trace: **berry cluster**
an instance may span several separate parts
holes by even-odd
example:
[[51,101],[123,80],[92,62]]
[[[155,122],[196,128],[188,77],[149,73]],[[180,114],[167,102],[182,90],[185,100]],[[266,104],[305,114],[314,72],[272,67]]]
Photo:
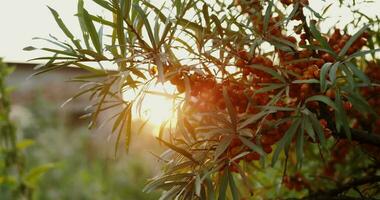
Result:
[[[328,42],[329,44],[336,53],[339,53],[344,46],[351,37],[349,34],[343,34],[342,36],[340,29],[335,29],[334,33],[332,35],[329,39]],[[364,32],[359,38],[355,40],[355,41],[350,47],[347,52],[348,55],[352,54],[357,51],[361,49],[367,42],[369,35],[367,32]]]
[[339,140],[334,146],[331,151],[331,158],[326,165],[323,170],[323,175],[329,177],[334,177],[336,173],[336,165],[339,164],[343,164],[346,160],[348,154],[349,154],[352,145],[350,141],[346,140]]
[[[377,118],[371,115],[363,116],[363,113],[357,112],[352,113],[352,114],[356,121],[356,128],[364,128],[368,130],[372,133],[380,135],[380,119]],[[375,112],[380,116],[380,87],[376,86],[371,87],[365,87],[361,88],[362,96],[366,97],[366,100],[373,110]],[[372,83],[380,84],[380,65],[375,62],[369,62],[365,70],[365,73]],[[362,145],[366,152],[373,156],[376,160],[380,161],[380,156],[379,154],[380,148],[373,145]]]
[[301,6],[305,5],[309,5],[309,4],[308,0],[280,0],[280,2],[287,6],[292,5],[290,4],[300,3]]
[[[278,84],[282,82],[266,71],[271,70],[279,73],[285,80],[288,87],[288,93],[271,105],[279,107],[294,107],[304,103],[307,98],[316,95],[324,95],[334,100],[336,95],[333,87],[322,93],[319,84],[305,83],[293,83],[297,80],[320,79],[320,72],[323,65],[328,62],[335,62],[335,56],[325,51],[307,49],[306,45],[322,46],[305,28],[297,29],[295,37],[283,34],[282,26],[278,25],[281,21],[280,17],[270,17],[265,34],[262,12],[249,12],[253,9],[260,11],[263,7],[260,0],[239,0],[235,3],[241,6],[243,13],[248,13],[255,29],[262,37],[269,40],[273,36],[285,41],[289,46],[290,50],[275,48],[273,59],[237,48],[238,50],[230,53],[236,57],[234,65],[237,73],[231,76],[218,77],[211,74],[207,75],[197,72],[182,71],[170,79],[171,83],[176,86],[178,91],[182,93],[188,90],[191,97],[188,101],[192,111],[197,113],[210,112],[226,112],[227,102],[223,91],[226,90],[233,108],[239,116],[260,113],[260,107],[268,104],[280,89],[274,89],[263,92],[256,92],[270,84]],[[272,152],[272,146],[280,140],[292,124],[292,121],[276,124],[280,120],[295,114],[291,112],[279,111],[265,116],[265,120],[248,125],[247,128],[251,129],[252,135],[246,138],[263,149],[268,154]],[[228,162],[221,170],[227,167],[233,172],[238,172],[237,166],[240,161],[249,162],[260,160],[260,154],[247,147],[236,134],[222,155]],[[344,161],[344,157],[349,153],[348,143],[342,139],[332,151],[332,159],[325,168],[325,175],[333,176],[335,172],[335,165]],[[340,52],[351,36],[347,34],[342,34],[338,28],[326,40],[336,54]],[[283,182],[287,188],[299,191],[309,185],[300,173],[296,173],[293,177],[285,176]],[[380,103],[378,95],[380,91],[378,87],[368,87],[362,89],[363,96],[368,97],[369,104],[380,114]],[[367,43],[368,33],[363,33],[351,46],[347,51],[347,55],[353,54],[362,48]],[[326,138],[331,138],[332,132],[327,121],[327,117],[334,116],[334,110],[328,108],[325,119],[319,115],[319,122],[323,129]],[[360,122],[360,113],[352,112],[352,104],[343,99],[344,110],[350,115],[353,126],[362,126]],[[302,7],[308,4],[308,0],[280,0],[286,6],[292,4],[299,3],[300,9],[292,20],[299,20],[303,16]],[[375,63],[370,63],[365,71],[371,79],[380,80],[380,73]],[[320,113],[321,104],[315,101],[306,103],[307,108],[315,113]],[[232,135],[224,134],[217,138],[213,138],[219,145],[225,137]],[[380,133],[380,120],[377,120],[378,126],[372,126],[373,130]],[[319,143],[319,140],[313,141],[309,136],[305,136],[309,142]],[[239,158],[235,157],[242,154],[246,154]],[[309,23],[316,24],[315,20]]]
[[300,191],[304,188],[305,188],[309,187],[309,183],[306,180],[302,175],[300,172],[296,172],[294,175],[290,176],[284,176],[283,179],[283,183],[289,190],[293,190]]
[[[253,151],[243,144],[239,138],[235,137],[236,138],[233,138],[226,152],[224,152],[222,156],[226,156],[231,160],[238,155],[244,152],[245,152],[249,153],[244,156],[235,160],[234,161],[235,164],[229,165],[229,167],[230,171],[234,172],[238,172],[236,165],[237,164],[241,161],[249,162],[256,161],[260,160],[261,155],[257,152]],[[251,142],[255,143],[261,143],[264,152],[268,154],[272,152],[272,148],[271,145],[272,145],[276,142],[282,137],[281,133],[276,130],[271,131],[272,137],[268,137],[264,138],[262,136],[259,142],[255,139],[251,139]],[[223,135],[219,138],[219,141],[223,140],[224,136],[225,138],[227,136]],[[221,171],[225,168],[223,167],[224,168],[220,169]]]

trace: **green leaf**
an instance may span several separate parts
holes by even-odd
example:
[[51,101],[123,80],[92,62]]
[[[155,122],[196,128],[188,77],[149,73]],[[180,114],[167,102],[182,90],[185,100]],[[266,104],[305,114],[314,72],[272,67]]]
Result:
[[370,85],[370,81],[368,77],[366,76],[362,70],[358,69],[358,67],[354,64],[351,62],[346,62],[345,65],[349,67],[355,76],[356,76],[364,82],[365,84]]
[[312,124],[314,131],[316,132],[320,142],[323,145],[325,145],[326,141],[323,128],[314,113],[311,113],[308,117],[310,121]]
[[[211,18],[214,23],[218,33],[222,36],[224,33],[223,28],[219,19],[216,15],[212,14],[211,17]],[[198,32],[201,33],[205,33],[203,32]]]
[[72,34],[61,19],[59,15],[55,10],[48,6],[49,9],[53,15],[57,24],[58,24],[60,28],[64,33],[73,43],[78,49],[82,49],[82,48],[78,40],[76,40]]
[[299,170],[302,166],[302,163],[304,155],[303,149],[304,145],[304,136],[305,120],[303,119],[302,118],[301,127],[298,132],[296,140],[296,151],[297,163],[297,167]]
[[271,35],[267,37],[269,38],[268,42],[275,46],[277,48],[284,51],[289,52],[290,50],[290,52],[297,48],[296,44],[293,43],[289,41],[282,38]]
[[235,108],[232,103],[228,94],[227,88],[225,87],[223,87],[223,92],[224,100],[226,104],[227,109],[229,114],[232,125],[236,130],[237,124],[237,116]]
[[314,10],[309,6],[308,5],[304,5],[304,7],[308,9],[309,10],[311,10],[309,11],[315,15],[313,16],[315,16],[320,19],[322,19],[322,17],[319,13]]
[[152,180],[143,188],[143,192],[150,192],[157,189],[159,187],[167,182],[181,181],[185,180],[194,176],[194,174],[190,173],[176,173],[174,174],[164,175],[158,178]]
[[283,137],[278,143],[277,147],[273,154],[272,161],[272,165],[273,167],[276,163],[280,154],[284,148],[290,144],[293,137],[297,131],[300,125],[301,121],[298,117],[297,119],[293,120],[293,123],[285,133]]
[[125,140],[125,148],[126,152],[128,152],[130,144],[132,133],[132,104],[131,102],[128,106],[127,111],[127,117],[126,115],[127,119]]
[[240,129],[244,128],[249,125],[256,122],[258,120],[271,113],[273,113],[273,111],[261,111],[261,112],[256,114],[250,115],[248,116],[251,116],[244,121],[239,124],[238,129]]
[[159,35],[161,26],[160,27],[159,20],[158,18],[155,18],[155,22],[153,30],[154,30],[154,38],[158,48],[158,44],[160,43],[161,39]]
[[168,147],[181,155],[185,156],[187,158],[195,163],[198,163],[198,161],[197,161],[193,158],[192,154],[187,151],[184,149],[176,146],[163,140],[158,137],[157,138],[158,140],[163,143]]
[[271,75],[275,78],[279,80],[284,83],[286,83],[286,81],[284,77],[274,70],[268,67],[266,67],[262,65],[256,64],[252,64],[254,65],[248,65],[248,67],[262,71]]
[[311,97],[310,97],[305,100],[305,103],[313,101],[318,101],[322,102],[335,109],[336,111],[337,107],[333,101],[328,97],[323,95],[316,95]]
[[373,108],[368,104],[368,103],[359,93],[355,92],[350,92],[347,98],[358,111],[363,112],[367,112],[372,114],[376,116],[377,115]]
[[338,91],[336,91],[335,98],[335,102],[338,108],[335,113],[336,113],[335,116],[337,118],[336,122],[337,130],[339,131],[341,126],[344,129],[347,139],[351,140],[351,131],[349,125],[349,121],[346,113],[344,109],[341,97],[341,93]]
[[311,137],[314,142],[316,141],[314,129],[313,129],[311,121],[310,123],[310,118],[306,117],[305,119],[304,117],[304,125],[306,133]]
[[116,13],[115,12],[114,8],[110,5],[110,3],[104,0],[93,0],[95,3],[108,10],[112,12],[112,13]]
[[90,50],[91,50],[91,48],[89,42],[89,34],[87,29],[86,26],[85,22],[83,18],[84,3],[83,0],[78,0],[78,4],[77,9],[78,15],[77,13],[79,23],[81,28],[84,41],[87,49]]
[[223,175],[220,182],[219,189],[219,193],[218,200],[226,200],[226,195],[228,183],[229,176],[229,172],[228,167],[226,167],[223,172]]
[[319,80],[313,79],[308,79],[304,80],[296,80],[292,81],[292,83],[297,84],[301,84],[305,83],[312,84],[319,84],[320,82]]
[[208,10],[208,5],[205,3],[204,2],[202,9],[202,11],[206,24],[209,30],[210,24],[210,16]]
[[32,46],[29,46],[22,49],[25,51],[32,51],[38,49]]
[[179,25],[187,29],[193,30],[195,32],[203,33],[207,34],[211,34],[211,31],[207,31],[207,29],[198,24],[194,22],[189,21],[183,18],[177,18],[177,21],[178,25]]
[[196,178],[194,183],[195,185],[195,192],[197,196],[200,196],[201,190],[201,185],[202,183],[199,175],[196,175]]
[[343,71],[345,75],[345,77],[348,83],[349,88],[352,90],[355,90],[353,89],[357,87],[356,86],[353,74],[351,70],[347,67],[346,66],[342,68]]
[[208,177],[204,180],[206,181],[207,189],[207,195],[208,199],[213,200],[215,200],[215,193],[213,185],[211,180],[210,177]]
[[235,200],[239,200],[239,192],[237,187],[233,176],[232,173],[228,173],[229,181],[230,190],[232,195],[232,199]]
[[234,135],[225,135],[219,143],[215,151],[214,161],[215,159],[216,161],[219,157],[219,156],[223,154],[229,146],[232,140],[233,136]]
[[81,55],[79,55],[74,52],[70,51],[63,51],[55,49],[45,48],[41,48],[41,50],[55,53],[58,55],[59,54],[71,56],[79,58],[83,56]]
[[28,186],[33,188],[37,186],[37,182],[40,178],[43,175],[50,170],[56,167],[56,165],[52,163],[48,163],[48,164],[41,165],[37,167],[32,168],[26,175],[23,179],[24,181]]
[[180,191],[182,187],[176,186],[174,187],[173,187],[169,190],[163,193],[163,195],[158,199],[161,200],[170,200],[175,199],[175,197]]
[[255,144],[249,140],[241,136],[239,136],[240,139],[242,143],[254,151],[258,153],[262,156],[265,156],[266,154],[261,147]]
[[31,39],[36,40],[41,40],[46,41],[57,46],[62,48],[66,50],[67,51],[73,51],[71,52],[75,51],[73,47],[70,45],[66,43],[58,41],[55,37],[54,39],[57,41],[52,41],[54,40],[38,37],[34,37]]
[[23,150],[35,144],[35,141],[31,139],[24,139],[19,141],[18,141],[16,145],[17,149],[22,150]]
[[90,15],[85,8],[83,11],[83,17],[85,24],[90,36],[92,42],[96,50],[99,54],[102,54],[102,50],[100,44],[100,40],[94,25]]
[[158,8],[149,2],[147,1],[142,1],[143,4],[147,7],[152,9],[163,23],[166,23],[168,18],[160,11],[162,10]]
[[329,76],[330,80],[333,84],[335,84],[336,78],[336,74],[341,63],[339,62],[337,62],[333,64],[329,72]]
[[[126,39],[124,31],[124,27],[123,20],[124,15],[122,13],[118,4],[118,1],[114,1],[113,3],[116,10],[116,27],[113,29],[116,30],[117,36],[118,41],[120,50],[121,58],[124,58],[126,55]],[[125,70],[125,63],[122,63],[121,66],[122,69],[120,70]]]
[[269,20],[272,15],[272,10],[273,4],[272,0],[271,1],[267,1],[268,3],[268,5],[265,13],[263,25],[263,33],[266,33],[267,31],[268,26],[269,24]]
[[158,46],[160,47],[165,41],[166,37],[171,29],[172,28],[172,24],[173,23],[169,22],[165,25],[165,28],[161,36],[160,42],[159,42]]
[[82,50],[78,50],[78,52],[83,54],[88,55],[96,59],[98,61],[107,60],[109,59],[102,54],[100,54],[91,50],[81,49]]
[[125,129],[126,118],[128,117],[127,114],[127,108],[125,108],[119,115],[115,121],[113,126],[112,128],[112,132],[113,132],[117,130],[118,127],[119,129],[117,136],[115,143],[114,152],[115,159],[116,158],[118,149],[119,149],[120,140],[123,132]]
[[356,33],[346,42],[344,46],[339,53],[338,56],[341,57],[346,54],[348,50],[352,45],[364,32],[365,31],[367,30],[369,26],[367,25],[366,25],[363,27]]
[[300,4],[299,2],[294,2],[292,11],[290,13],[288,16],[286,16],[285,24],[288,25],[289,21],[293,19],[296,14],[298,13]]
[[78,62],[72,64],[82,69],[90,72],[97,75],[101,75],[106,76],[109,72],[97,69],[94,67],[88,66]]
[[369,53],[373,54],[380,51],[379,47],[378,49],[373,49],[369,50],[359,51],[349,56],[346,60],[347,61],[349,61],[356,57],[362,57],[368,54]]
[[148,34],[148,36],[154,49],[157,49],[158,40],[157,42],[155,41],[152,29],[148,20],[148,17],[144,11],[138,4],[134,4],[133,6],[139,14],[144,23],[146,29]]
[[336,54],[331,48],[327,41],[324,37],[323,38],[320,32],[319,32],[314,23],[310,23],[310,30],[314,38],[320,43],[322,47],[332,53],[331,55],[335,57],[337,56]]
[[286,87],[286,84],[270,84],[272,85],[268,85],[267,87],[264,87],[254,91],[255,94],[263,93],[267,93],[266,92],[278,89],[285,87]]

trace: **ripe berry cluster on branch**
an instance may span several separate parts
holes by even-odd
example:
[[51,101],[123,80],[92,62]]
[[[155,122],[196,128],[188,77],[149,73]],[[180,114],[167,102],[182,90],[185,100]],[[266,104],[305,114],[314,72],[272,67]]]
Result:
[[[295,108],[303,103],[308,109],[316,114],[325,138],[329,140],[336,130],[335,124],[330,122],[335,119],[334,108],[317,101],[307,101],[308,98],[319,95],[328,97],[331,101],[335,101],[336,87],[330,87],[325,91],[321,90],[320,84],[308,80],[330,79],[329,75],[321,78],[321,70],[327,64],[337,62],[336,55],[340,53],[352,36],[346,33],[342,34],[341,29],[335,29],[333,33],[324,35],[323,38],[331,48],[332,52],[310,48],[307,46],[322,46],[320,39],[311,34],[310,29],[306,23],[302,9],[309,4],[307,0],[296,1],[288,0],[281,0],[284,6],[299,5],[298,10],[291,20],[301,21],[300,25],[295,27],[294,36],[287,36],[282,25],[283,20],[280,16],[274,17],[270,16],[267,26],[264,22],[264,15],[260,12],[252,12],[252,10],[261,10],[265,7],[258,1],[237,1],[243,12],[249,16],[254,30],[265,40],[270,42],[279,41],[283,44],[279,46],[274,45],[274,51],[271,57],[258,53],[249,49],[241,49],[231,53],[236,56],[233,65],[236,72],[231,76],[217,75],[194,72],[181,72],[171,78],[170,82],[177,87],[178,92],[182,93],[190,89],[190,100],[188,105],[193,113],[207,113],[211,112],[222,113],[227,111],[229,102],[238,116],[248,116],[260,113],[265,106],[271,106],[281,108]],[[275,145],[279,143],[292,125],[293,121],[289,120],[281,123],[275,123],[283,119],[295,117],[296,111],[281,110],[265,115],[262,120],[247,125],[251,135],[244,135],[251,143],[261,147],[266,154],[272,154]],[[236,135],[232,137],[231,141],[226,149],[219,157],[229,160],[219,171],[223,171],[227,166],[230,172],[239,173],[239,162],[249,163],[261,160],[262,154],[250,148],[241,140],[240,136]],[[324,168],[324,174],[331,177],[335,174],[335,164],[344,162],[344,157],[351,151],[349,146],[355,144],[342,139],[331,151],[331,159]],[[348,116],[351,128],[364,128],[361,120],[368,119],[369,115],[363,118],[362,113],[353,110],[353,104],[346,98],[342,98],[342,105]],[[292,176],[285,176],[282,183],[289,189],[299,190],[309,186],[308,182],[299,172]],[[380,102],[377,94],[380,92],[378,87],[362,87],[361,92],[372,107],[379,108]],[[352,44],[346,52],[347,56],[359,51],[366,45],[370,35],[365,31]],[[375,63],[369,63],[365,72],[372,81],[376,82],[380,80],[380,73]],[[307,134],[304,139],[311,143],[320,143],[319,138],[313,139]],[[217,143],[222,143],[228,135],[222,134],[217,139]],[[375,132],[379,132],[379,126],[367,125]],[[312,20],[309,24],[316,26],[316,21]],[[281,92],[279,100],[274,98]],[[281,93],[285,87],[286,93]],[[378,119],[375,124],[380,124]],[[285,86],[275,87],[282,84]],[[377,148],[370,146],[366,148]],[[376,112],[380,114],[377,108]]]

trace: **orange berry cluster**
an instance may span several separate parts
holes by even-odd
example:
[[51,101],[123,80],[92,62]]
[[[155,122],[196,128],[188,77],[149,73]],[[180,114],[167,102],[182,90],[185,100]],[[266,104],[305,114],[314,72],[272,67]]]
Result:
[[[329,39],[328,42],[329,44],[336,53],[339,53],[344,46],[351,37],[349,34],[343,34],[342,36],[340,29],[335,29],[334,33],[332,35]],[[355,41],[350,47],[347,52],[348,55],[350,55],[359,50],[367,43],[367,39],[369,36],[368,32],[364,32],[359,38],[355,40]]]
[[331,158],[326,165],[323,170],[323,175],[327,176],[328,177],[334,177],[335,173],[336,173],[336,169],[335,169],[337,164],[343,164],[345,161],[351,149],[352,144],[351,143],[350,141],[343,139],[344,140],[340,140],[336,143],[331,152]]
[[372,61],[373,62],[369,62],[367,67],[365,71],[365,74],[370,78],[372,82],[379,83],[380,83],[380,65],[379,65],[376,63]]
[[[365,87],[361,88],[361,92],[364,97],[366,97],[369,104],[379,115],[380,113],[380,87],[376,86],[372,87]],[[374,62],[369,62],[365,70],[365,73],[372,83],[380,83],[380,65],[379,65]]]
[[[233,164],[229,166],[230,171],[234,172],[238,172],[236,165],[237,164],[242,161],[249,162],[256,161],[260,160],[261,156],[258,152],[254,151],[253,151],[243,144],[239,138],[235,137],[236,138],[233,138],[226,151],[221,155],[227,156],[230,160],[237,156],[238,155],[244,152],[248,152],[249,153],[242,157],[235,160],[234,161],[235,165]],[[267,137],[265,138],[261,137],[260,143],[261,143],[263,151],[268,154],[272,152],[273,148],[272,150],[271,144],[272,145],[279,140],[282,136],[280,132],[276,132],[279,130],[272,130],[272,132],[271,133],[273,137]],[[223,135],[219,138],[219,142],[220,141],[227,136]],[[250,141],[257,144],[257,140],[254,138]],[[225,165],[224,167],[220,169],[220,171],[224,170]]]
[[[371,133],[375,134],[380,135],[380,120],[372,115],[363,116],[363,113],[357,111],[351,114],[354,116],[352,117],[356,119],[357,124],[357,128],[361,127],[366,129],[370,131]],[[361,93],[363,97],[365,97],[368,103],[373,111],[380,115],[380,87],[376,86],[366,87],[361,88]],[[365,73],[372,83],[380,84],[380,65],[373,61],[368,63],[366,68]],[[369,155],[373,156],[376,160],[380,161],[380,156],[378,152],[380,152],[380,148],[376,146],[372,145],[361,145]]]
[[287,6],[292,5],[290,4],[300,3],[301,6],[305,5],[309,5],[309,4],[308,0],[280,0],[280,2]]
[[[357,123],[355,128],[360,128],[358,127],[364,128],[374,133],[379,133],[380,135],[380,126],[376,125],[378,120],[372,115],[367,114],[369,113],[358,112],[360,111],[350,112],[352,118],[356,120]],[[372,109],[375,112],[380,115],[380,87],[376,86],[371,86],[373,87],[362,87],[360,90],[361,94],[367,101],[369,105]],[[372,83],[380,83],[380,65],[374,62],[369,62],[366,67],[364,73],[365,71],[366,76],[370,79]]]
[[262,6],[260,0],[235,0],[235,4],[240,6],[242,10],[243,13],[255,12],[253,11],[257,10],[262,10],[263,7]]
[[[263,33],[263,17],[261,12],[250,13],[251,9],[262,10],[261,0],[239,0],[235,2],[242,7],[243,12],[249,13],[253,24],[256,29],[266,37],[275,36],[293,44],[291,50],[287,51],[275,49],[276,55],[278,55],[278,64],[274,64],[272,60],[265,56],[259,55],[242,50],[235,52],[236,60],[235,65],[240,75],[228,78],[223,78],[220,82],[215,75],[205,75],[197,72],[192,74],[188,71],[179,73],[169,80],[175,86],[180,93],[185,92],[186,89],[190,89],[190,107],[197,112],[225,112],[227,107],[223,89],[227,92],[229,100],[238,115],[247,114],[256,114],[261,111],[259,106],[265,105],[277,94],[279,89],[259,93],[255,93],[269,83],[280,83],[280,81],[268,73],[257,68],[262,67],[279,72],[286,80],[289,87],[289,98],[277,102],[274,106],[283,107],[292,107],[302,103],[309,97],[316,95],[321,95],[319,84],[300,83],[293,83],[294,80],[320,79],[320,69],[327,62],[335,62],[335,57],[323,51],[304,49],[304,45],[308,43],[315,45],[321,45],[314,39],[302,31],[296,31],[297,37],[283,35],[279,17],[271,17],[268,24],[267,33]],[[266,116],[264,122],[259,122],[248,125],[253,134],[249,139],[252,143],[260,145],[267,154],[272,153],[272,145],[276,144],[293,123],[288,121],[277,126],[273,126],[277,121],[290,116],[292,112],[279,111]],[[235,137],[222,155],[231,160],[241,153],[248,152],[245,156],[235,160],[235,164],[226,164],[230,171],[238,172],[237,164],[241,161],[250,162],[260,160],[260,154],[250,149],[242,143],[239,137]],[[337,28],[332,35],[326,39],[335,52],[339,53],[351,36],[347,34],[342,35]],[[290,189],[300,190],[308,184],[299,173],[291,177],[285,177],[284,184]],[[362,92],[369,100],[371,106],[378,106],[380,115],[380,102],[377,97],[380,92],[378,88],[364,88]],[[346,54],[351,54],[362,48],[367,43],[368,33],[363,33],[348,50]],[[330,138],[332,133],[326,120],[320,117],[319,121],[324,130],[325,137]],[[333,166],[343,154],[347,154],[348,149],[343,151],[334,150],[332,155],[333,159],[329,164]],[[380,80],[380,72],[369,66],[366,71],[373,79]],[[308,0],[280,0],[283,4],[288,5],[300,2],[301,7],[308,4]],[[314,112],[318,114],[320,106],[318,102],[308,102],[307,107]],[[323,94],[332,99],[335,99],[335,90],[331,88]],[[351,114],[352,103],[344,102],[344,109]],[[223,135],[218,139],[219,143],[227,135]],[[327,113],[333,115],[333,110],[329,109]],[[300,20],[298,15],[294,20]],[[319,142],[318,138],[315,142]]]
[[284,176],[283,179],[283,183],[289,190],[293,190],[300,191],[304,188],[307,187],[309,187],[309,183],[306,180],[302,175],[300,172],[296,172],[293,176]]

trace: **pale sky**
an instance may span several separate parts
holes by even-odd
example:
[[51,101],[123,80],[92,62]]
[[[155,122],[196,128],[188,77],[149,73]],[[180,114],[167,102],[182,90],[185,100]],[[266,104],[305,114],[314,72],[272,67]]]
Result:
[[[46,6],[46,4],[57,10],[66,24],[72,31],[74,35],[81,36],[77,19],[74,15],[76,12],[77,0],[0,0],[1,4],[0,9],[0,57],[4,57],[6,61],[14,61],[23,62],[36,56],[47,55],[46,52],[40,52],[36,51],[30,52],[22,51],[23,48],[27,46],[43,46],[43,42],[32,40],[33,37],[47,37],[51,34],[61,39],[64,39],[63,35]],[[339,19],[346,22],[353,18],[351,17],[347,11],[348,10],[331,7],[329,14],[333,18],[330,18],[330,24],[335,24]],[[380,0],[374,0],[373,3],[360,6],[362,11],[370,16],[380,15]],[[104,10],[103,10],[97,6],[94,6],[91,0],[85,0],[86,7],[91,13],[104,14]],[[316,10],[320,10],[322,5],[321,0],[310,0],[311,5],[310,6]],[[326,0],[327,3],[337,1],[335,0]],[[152,0],[152,2],[157,2],[158,0]]]
[[[65,24],[70,28],[74,35],[81,36],[80,29],[77,19],[75,16],[77,9],[77,0],[0,0],[1,4],[0,9],[0,57],[4,57],[5,61],[16,61],[23,62],[36,56],[47,55],[46,52],[41,52],[35,51],[29,52],[21,50],[27,46],[43,46],[43,42],[36,40],[32,40],[33,37],[47,37],[51,34],[61,39],[65,39],[64,35],[56,24],[47,6],[48,5],[58,11]],[[103,10],[96,6],[94,6],[90,0],[85,0],[86,8],[92,13],[97,13],[102,15]]]

